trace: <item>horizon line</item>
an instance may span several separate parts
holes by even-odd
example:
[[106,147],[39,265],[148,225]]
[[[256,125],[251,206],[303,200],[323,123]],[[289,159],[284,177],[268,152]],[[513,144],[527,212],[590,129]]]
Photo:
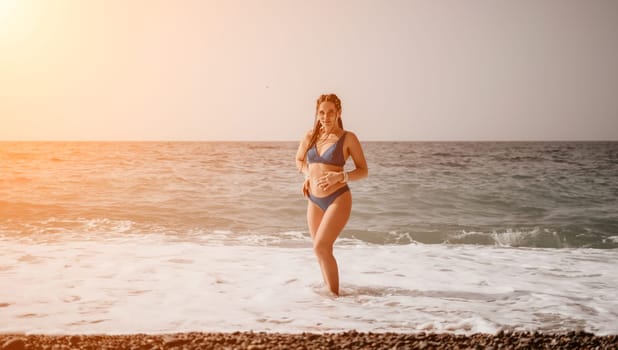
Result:
[[[222,143],[226,142],[235,143],[259,143],[276,142],[283,143],[300,142],[297,140],[213,140],[188,140],[176,139],[172,140],[156,139],[134,140],[128,139],[120,139],[116,140],[112,139],[89,140],[71,139],[53,139],[49,140],[41,139],[9,140],[0,139],[0,142],[75,142],[79,143],[96,142],[105,143],[103,142],[136,143],[142,142],[147,143],[162,143],[166,142],[181,143],[192,143],[205,142]],[[534,139],[526,140],[522,139],[500,140],[453,140],[427,139],[425,140],[361,140],[361,143],[368,142],[380,143],[397,142],[408,142],[412,143],[416,142],[420,143],[439,142],[464,143],[469,142],[529,142],[618,142],[618,139]]]

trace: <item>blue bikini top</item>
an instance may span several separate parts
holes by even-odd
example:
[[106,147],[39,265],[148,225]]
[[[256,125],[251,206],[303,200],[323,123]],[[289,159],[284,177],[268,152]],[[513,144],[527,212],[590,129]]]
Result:
[[307,159],[308,163],[321,163],[344,167],[345,163],[343,148],[343,141],[347,132],[343,132],[345,133],[338,139],[336,143],[327,148],[321,156],[318,153],[317,148],[317,144],[312,147],[307,153]]

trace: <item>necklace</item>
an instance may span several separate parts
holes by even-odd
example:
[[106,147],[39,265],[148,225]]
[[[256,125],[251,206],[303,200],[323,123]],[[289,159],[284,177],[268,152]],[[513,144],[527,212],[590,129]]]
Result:
[[335,134],[333,133],[329,133],[327,134],[322,135],[318,138],[317,143],[320,146],[331,142],[329,142],[334,136],[337,140],[338,138],[339,137]]

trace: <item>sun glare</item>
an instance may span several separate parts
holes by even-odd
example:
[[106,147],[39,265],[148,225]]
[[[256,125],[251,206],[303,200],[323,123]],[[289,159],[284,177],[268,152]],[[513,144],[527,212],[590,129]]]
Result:
[[16,43],[23,39],[28,33],[32,31],[35,23],[35,20],[39,15],[42,8],[40,3],[26,0],[0,0],[0,40],[4,40],[7,43]]
[[16,15],[17,1],[19,0],[0,0],[0,27],[3,33],[11,22],[12,17]]

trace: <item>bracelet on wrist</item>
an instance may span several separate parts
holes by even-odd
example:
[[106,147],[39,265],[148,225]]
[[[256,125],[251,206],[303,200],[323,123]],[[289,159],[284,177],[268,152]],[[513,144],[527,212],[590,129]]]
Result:
[[340,179],[340,183],[347,183],[349,179],[348,174],[348,173],[344,171],[343,173],[343,177],[341,181]]

